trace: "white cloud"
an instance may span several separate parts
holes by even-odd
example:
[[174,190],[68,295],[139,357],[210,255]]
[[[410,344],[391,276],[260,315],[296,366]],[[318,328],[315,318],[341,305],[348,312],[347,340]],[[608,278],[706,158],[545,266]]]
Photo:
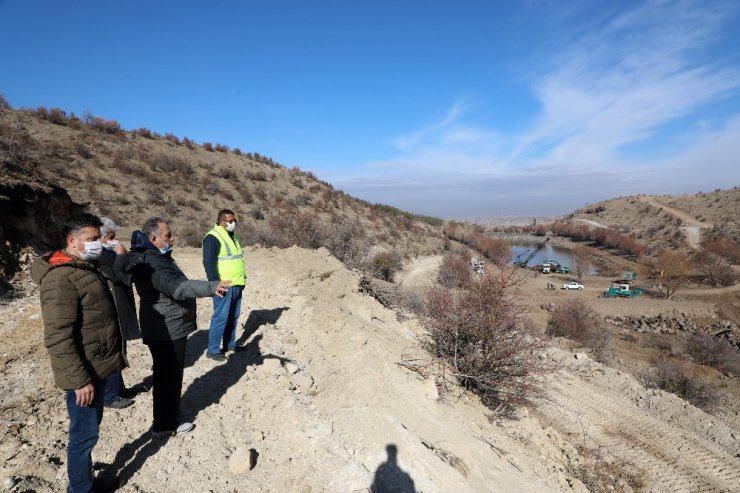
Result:
[[709,43],[716,39],[735,4],[685,1],[647,1],[636,8],[592,23],[586,31],[582,25],[562,35],[560,44],[550,37],[557,53],[547,71],[532,81],[532,89],[542,108],[527,131],[519,135],[504,135],[499,131],[466,123],[467,114],[476,107],[471,101],[460,101],[451,107],[442,119],[394,139],[400,156],[365,165],[356,176],[335,177],[334,183],[351,193],[417,211],[445,215],[467,215],[535,213],[535,208],[564,212],[583,203],[624,194],[686,192],[695,187],[708,188],[737,185],[740,180],[740,114],[720,111],[682,136],[676,150],[656,160],[623,157],[624,147],[641,142],[648,144],[665,126],[687,117],[698,119],[705,106],[736,95],[740,86],[740,70],[735,65],[707,57]]

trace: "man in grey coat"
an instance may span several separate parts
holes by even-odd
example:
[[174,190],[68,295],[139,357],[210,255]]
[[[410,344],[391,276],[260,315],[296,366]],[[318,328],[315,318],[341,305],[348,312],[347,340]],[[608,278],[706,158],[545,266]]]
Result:
[[185,358],[187,336],[196,329],[196,297],[223,296],[228,289],[229,282],[189,280],[173,260],[171,254],[175,238],[170,229],[168,221],[159,217],[151,217],[145,222],[140,231],[135,231],[132,236],[130,253],[122,266],[124,272],[130,274],[140,299],[139,320],[143,342],[149,347],[153,361],[153,419],[152,434],[156,439],[190,431],[195,427],[191,422],[179,422],[181,392]]

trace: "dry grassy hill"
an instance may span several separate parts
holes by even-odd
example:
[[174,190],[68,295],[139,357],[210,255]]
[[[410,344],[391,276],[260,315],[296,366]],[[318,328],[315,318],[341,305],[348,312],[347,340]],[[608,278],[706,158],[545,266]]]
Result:
[[740,243],[740,187],[736,186],[730,189],[701,192],[691,195],[631,196],[612,199],[592,204],[577,210],[568,217],[573,221],[578,221],[595,226],[613,227],[625,233],[632,233],[640,241],[646,244],[649,253],[667,248],[683,250],[696,249],[701,241],[721,238]]
[[[296,168],[289,169],[258,153],[247,153],[219,144],[207,143],[197,144],[188,138],[170,134],[160,135],[148,129],[122,130],[116,122],[87,114],[81,119],[57,109],[18,110],[0,107],[0,203],[5,213],[0,215],[0,239],[29,244],[37,250],[52,247],[53,235],[45,235],[43,231],[56,231],[72,203],[88,207],[93,212],[111,217],[122,226],[121,236],[126,237],[149,216],[156,214],[170,217],[181,246],[197,246],[212,223],[219,208],[230,208],[236,211],[240,221],[240,233],[243,243],[285,247],[295,244],[311,248],[325,246],[349,265],[356,263],[372,244],[374,251],[396,251],[399,255],[437,253],[443,248],[439,219],[407,213],[391,207],[355,199],[309,173]],[[6,251],[4,264],[7,278],[14,272]],[[14,256],[24,244],[14,244]],[[54,212],[45,206],[55,203]]]

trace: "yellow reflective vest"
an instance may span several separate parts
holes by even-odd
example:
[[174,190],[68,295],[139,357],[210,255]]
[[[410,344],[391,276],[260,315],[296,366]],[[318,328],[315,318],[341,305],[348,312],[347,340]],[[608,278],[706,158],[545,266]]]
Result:
[[218,241],[220,246],[217,258],[217,268],[220,280],[225,281],[231,281],[232,286],[245,286],[245,273],[242,249],[236,234],[233,235],[233,240],[225,228],[217,224],[204,236],[213,235]]

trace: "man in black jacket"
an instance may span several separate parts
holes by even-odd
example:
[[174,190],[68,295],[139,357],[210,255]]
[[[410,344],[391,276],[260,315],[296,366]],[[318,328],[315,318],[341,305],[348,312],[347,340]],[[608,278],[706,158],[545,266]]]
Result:
[[127,256],[127,262],[123,267],[124,272],[130,273],[140,298],[139,319],[143,342],[149,347],[153,361],[153,416],[152,436],[160,438],[191,431],[195,425],[189,422],[178,422],[187,338],[188,334],[196,329],[196,297],[221,296],[228,290],[228,282],[189,280],[170,256],[175,239],[170,229],[168,221],[159,217],[150,217],[143,225],[141,231],[135,231],[132,236],[131,247],[132,253]]

